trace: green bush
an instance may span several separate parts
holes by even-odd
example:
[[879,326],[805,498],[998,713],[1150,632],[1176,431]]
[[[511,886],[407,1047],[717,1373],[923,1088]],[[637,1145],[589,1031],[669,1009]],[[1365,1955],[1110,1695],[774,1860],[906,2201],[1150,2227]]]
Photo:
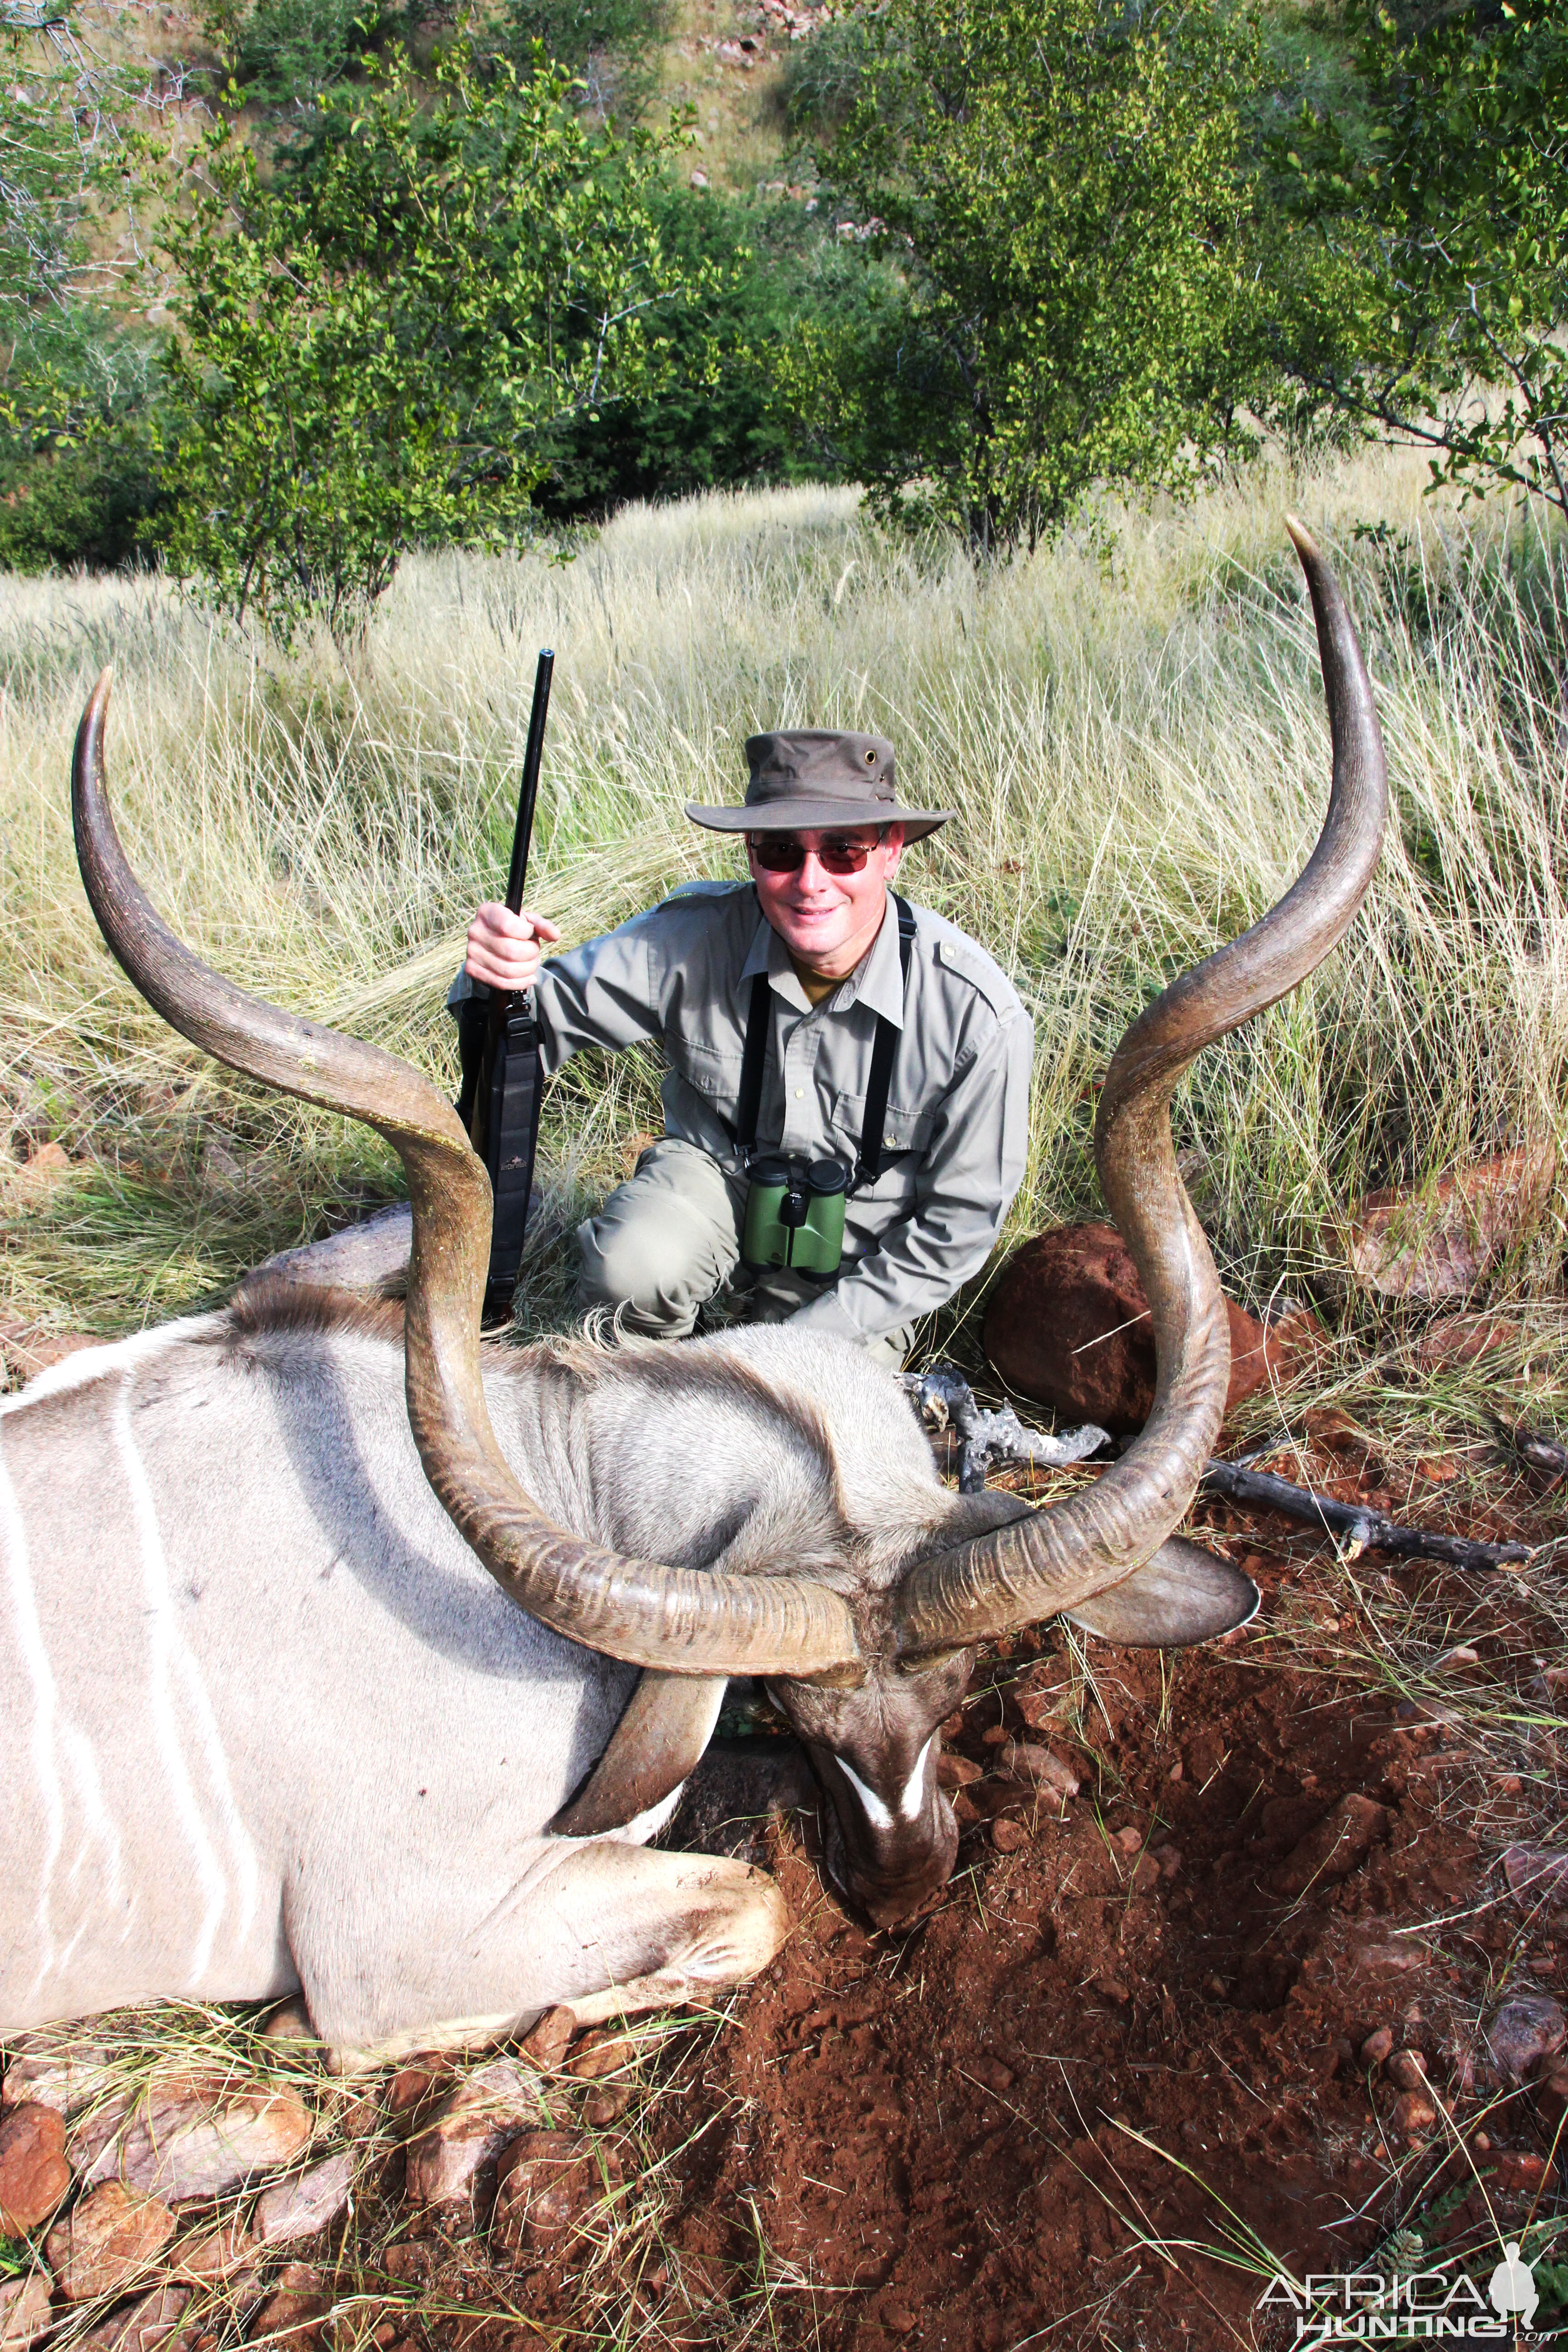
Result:
[[793,405],[782,394],[773,362],[802,318],[830,315],[845,332],[867,331],[879,305],[890,299],[891,278],[837,238],[830,224],[789,202],[736,199],[666,182],[650,193],[650,209],[666,262],[681,283],[705,289],[700,299],[678,299],[666,315],[666,377],[635,397],[602,402],[594,415],[577,414],[549,437],[550,474],[537,499],[542,511],[560,519],[599,519],[627,499],[680,496],[701,488],[823,478],[822,454],[804,443]]
[[11,435],[0,439],[0,568],[30,574],[54,569],[130,569],[149,560],[149,535],[167,501],[144,434],[127,425],[81,443],[34,443],[29,436]]
[[418,0],[217,0],[204,15],[204,28],[218,52],[226,72],[252,102],[273,108],[307,106],[320,93],[349,76],[366,56],[385,47],[392,38],[409,39],[418,28],[426,13]]
[[30,573],[54,568],[124,569],[150,560],[152,534],[167,504],[154,452],[163,390],[162,343],[143,331],[133,335],[100,307],[81,301],[32,320],[12,347],[0,436],[0,567]]
[[655,56],[669,29],[670,0],[508,0],[489,36],[520,72],[528,71],[536,43],[547,58],[569,68],[581,79],[583,100],[602,112],[635,117],[646,108],[656,85]]
[[410,545],[493,542],[518,529],[548,467],[545,436],[610,397],[643,394],[664,373],[663,310],[679,289],[643,199],[661,151],[655,140],[594,138],[570,100],[568,74],[540,60],[525,82],[501,59],[482,75],[460,48],[440,58],[432,98],[396,53],[348,103],[322,103],[313,144],[267,184],[231,125],[214,131],[190,163],[191,201],[168,214],[165,246],[182,286],[167,365],[179,441],[178,500],[163,539],[180,576],[204,578],[228,609],[257,612],[285,636],[307,614],[321,614],[335,631],[356,628]]
[[885,0],[865,21],[847,113],[819,157],[825,175],[889,272],[870,303],[879,331],[820,309],[796,337],[784,369],[802,416],[832,462],[866,482],[877,509],[893,520],[952,524],[979,551],[1054,529],[1095,484],[1188,486],[1205,461],[1248,446],[1237,417],[1259,373],[1249,193],[1243,170],[1242,100],[1257,88],[1256,38],[1245,20],[1152,2],[1134,12],[1110,13],[1097,0]]

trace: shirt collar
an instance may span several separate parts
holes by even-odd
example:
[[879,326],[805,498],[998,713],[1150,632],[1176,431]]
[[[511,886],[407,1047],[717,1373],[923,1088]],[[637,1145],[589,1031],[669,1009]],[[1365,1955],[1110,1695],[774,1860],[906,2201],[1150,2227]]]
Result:
[[[858,1002],[864,1002],[873,1013],[901,1030],[904,1017],[904,989],[896,908],[889,892],[882,923],[869,950],[825,1003],[828,1010],[846,1010]],[[812,1008],[794,969],[786,946],[764,919],[761,917],[741,974],[742,982],[766,971],[772,989],[799,1012],[809,1012]]]

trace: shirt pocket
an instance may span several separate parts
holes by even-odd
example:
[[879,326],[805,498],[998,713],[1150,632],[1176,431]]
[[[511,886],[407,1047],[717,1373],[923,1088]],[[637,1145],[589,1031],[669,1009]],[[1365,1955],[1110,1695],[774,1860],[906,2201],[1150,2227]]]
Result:
[[742,1054],[678,1034],[665,1037],[666,1060],[689,1087],[729,1117],[738,1100],[742,1066]]
[[[933,1111],[909,1110],[889,1102],[882,1128],[882,1172],[875,1184],[864,1186],[856,1196],[858,1200],[899,1204],[913,1197],[917,1175],[934,1132],[935,1118]],[[840,1089],[833,1097],[829,1117],[835,1149],[853,1170],[858,1160],[865,1123],[865,1096]]]

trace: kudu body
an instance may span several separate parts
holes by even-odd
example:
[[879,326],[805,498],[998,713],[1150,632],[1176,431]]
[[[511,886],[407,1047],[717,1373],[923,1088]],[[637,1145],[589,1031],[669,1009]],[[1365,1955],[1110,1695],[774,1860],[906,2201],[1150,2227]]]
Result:
[[104,935],[138,987],[184,1035],[264,1082],[364,1118],[395,1143],[407,1171],[415,1231],[405,1313],[254,1276],[228,1311],[71,1360],[0,1409],[0,1515],[16,1630],[0,1671],[14,1769],[0,2031],[155,1994],[255,1999],[300,1984],[323,2039],[360,2054],[499,2035],[559,2001],[584,2021],[723,1988],[765,1962],[784,1930],[777,1891],[742,1864],[648,1850],[643,1843],[710,1732],[727,1675],[760,1675],[805,1741],[827,1801],[829,1869],[873,1920],[898,1919],[948,1875],[957,1832],[935,1777],[941,1723],[963,1692],[976,1640],[1061,1612],[1118,1640],[1181,1643],[1244,1621],[1257,1597],[1239,1572],[1174,1537],[1216,1433],[1227,1380],[1227,1330],[1213,1260],[1175,1173],[1167,1104],[1194,1054],[1298,983],[1343,934],[1374,865],[1386,797],[1371,693],[1345,608],[1310,541],[1296,530],[1317,614],[1335,751],[1326,830],[1302,878],[1262,923],[1173,986],[1127,1034],[1106,1082],[1096,1135],[1102,1182],[1152,1300],[1161,1381],[1144,1433],[1092,1486],[1055,1507],[943,1490],[899,1386],[849,1346],[784,1328],[744,1331],[674,1349],[480,1350],[477,1330],[488,1244],[488,1185],[447,1104],[407,1065],[244,996],[187,953],[161,923],[124,864],[101,785],[106,677],[83,718],[73,778],[79,856]]

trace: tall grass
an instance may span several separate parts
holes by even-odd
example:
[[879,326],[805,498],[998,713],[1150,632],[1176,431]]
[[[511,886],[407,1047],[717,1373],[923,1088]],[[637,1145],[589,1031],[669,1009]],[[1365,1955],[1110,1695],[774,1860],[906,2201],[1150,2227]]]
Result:
[[[947,545],[894,546],[862,520],[851,492],[798,489],[627,510],[568,563],[457,555],[409,561],[347,667],[325,642],[287,657],[204,616],[156,580],[0,582],[0,1313],[34,1324],[118,1330],[213,1296],[247,1264],[395,1189],[395,1168],[374,1139],[216,1073],[141,1005],[100,947],[74,866],[66,788],[71,731],[98,667],[116,663],[109,768],[131,858],[179,932],[244,985],[408,1054],[453,1083],[453,1042],[441,1003],[469,908],[504,873],[536,646],[553,643],[559,661],[530,896],[577,939],[618,920],[688,876],[736,871],[733,850],[685,821],[682,800],[738,797],[746,733],[788,723],[873,727],[894,738],[906,795],[954,807],[958,821],[909,856],[905,885],[986,942],[1033,1007],[1037,1040],[1029,1175],[1008,1232],[1099,1210],[1089,1147],[1095,1088],[1123,1024],[1164,980],[1260,915],[1301,866],[1325,805],[1330,754],[1311,619],[1279,517],[1292,504],[1328,541],[1356,612],[1377,688],[1396,809],[1379,877],[1348,944],[1297,996],[1203,1059],[1177,1108],[1184,1168],[1232,1284],[1246,1296],[1324,1271],[1326,1224],[1363,1189],[1563,1130],[1568,1000],[1564,856],[1568,563],[1516,520],[1466,521],[1422,499],[1417,462],[1384,453],[1305,476],[1262,468],[1182,509],[1108,510],[1083,537],[979,574]],[[534,1237],[529,1320],[566,1316],[564,1233],[658,1118],[654,1066],[574,1065],[552,1093],[542,1149],[552,1212]],[[21,1164],[48,1137],[76,1163],[49,1184]],[[1557,1226],[1519,1276],[1537,1280],[1558,1248]]]

